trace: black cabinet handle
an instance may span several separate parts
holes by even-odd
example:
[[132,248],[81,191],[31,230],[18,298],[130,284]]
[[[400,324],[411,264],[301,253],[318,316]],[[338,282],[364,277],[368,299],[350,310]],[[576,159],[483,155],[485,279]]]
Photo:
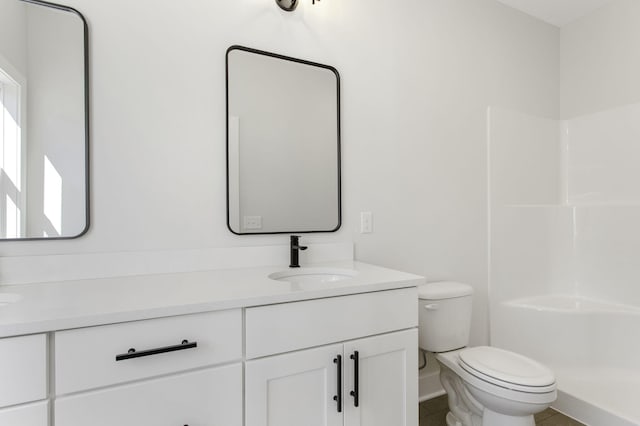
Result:
[[115,357],[116,361],[121,361],[129,359],[149,356],[164,353],[177,351],[195,348],[197,347],[197,342],[190,342],[187,340],[183,340],[181,344],[146,350],[138,351],[134,348],[130,348],[126,354],[120,354]]
[[357,407],[359,406],[359,351],[355,351],[350,357],[354,362],[354,390],[349,393],[354,399],[354,406]]
[[337,395],[333,396],[333,400],[337,402],[337,412],[340,413],[342,412],[342,355],[338,355],[333,361],[337,366],[336,370],[337,372]]

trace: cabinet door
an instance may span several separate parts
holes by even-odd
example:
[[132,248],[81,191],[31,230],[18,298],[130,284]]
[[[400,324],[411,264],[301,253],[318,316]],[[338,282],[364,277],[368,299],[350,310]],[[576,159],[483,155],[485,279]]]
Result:
[[58,399],[55,404],[55,425],[60,426],[184,426],[242,426],[242,367],[239,363],[229,366],[209,369],[100,390],[82,393]]
[[[349,342],[344,344],[345,364],[344,368],[345,382],[345,426],[418,426],[418,400],[417,329],[372,337]],[[355,397],[350,394],[356,390],[356,381],[355,360],[351,356],[358,352],[358,407],[355,406]]]
[[334,360],[343,353],[342,345],[338,344],[250,361],[245,364],[245,394],[246,426],[343,426],[343,414],[337,410],[338,404],[333,397],[338,395],[338,375],[340,371]]

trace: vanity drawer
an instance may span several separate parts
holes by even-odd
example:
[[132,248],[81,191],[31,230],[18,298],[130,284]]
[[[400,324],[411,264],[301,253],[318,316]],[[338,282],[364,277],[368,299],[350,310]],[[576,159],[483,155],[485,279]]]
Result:
[[0,425],[15,426],[48,426],[48,401],[43,401],[41,402],[24,405],[20,405],[2,409],[0,409]]
[[384,291],[256,307],[246,309],[246,358],[250,359],[316,346],[409,328],[416,327],[418,323],[417,298],[417,289],[413,287],[403,289]]
[[47,340],[44,334],[33,335],[0,339],[0,407],[40,400],[47,398]]
[[242,365],[238,363],[226,366],[201,370],[155,379],[77,394],[57,399],[55,403],[55,424],[62,426],[151,426],[155,425],[196,426],[242,426],[243,410],[242,402],[243,394]]
[[[242,310],[233,310],[155,319],[64,331],[55,333],[56,394],[63,394],[175,372],[238,360],[242,358]],[[128,353],[134,348],[136,353]]]

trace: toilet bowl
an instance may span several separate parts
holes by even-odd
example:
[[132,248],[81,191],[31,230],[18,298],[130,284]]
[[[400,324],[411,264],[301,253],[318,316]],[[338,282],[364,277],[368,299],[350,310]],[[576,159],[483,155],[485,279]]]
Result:
[[[532,360],[511,352],[489,347],[476,347],[437,354],[436,356],[441,368],[441,380],[449,395],[450,409],[455,420],[447,424],[452,425],[530,426],[535,424],[533,415],[546,409],[557,397],[554,375],[548,369]],[[472,366],[476,355],[475,351],[482,351],[483,360],[488,364]],[[465,394],[453,398],[450,391]],[[469,364],[464,361],[469,358],[474,359]]]
[[450,411],[447,416],[447,425],[452,426],[535,426],[534,414],[547,409],[557,396],[555,378],[552,372],[541,364],[522,355],[501,349],[486,346],[467,348],[470,327],[472,288],[465,284],[449,282],[429,283],[419,288],[420,318],[420,337],[419,346],[424,350],[436,353],[436,359],[441,366],[440,379],[448,397]]

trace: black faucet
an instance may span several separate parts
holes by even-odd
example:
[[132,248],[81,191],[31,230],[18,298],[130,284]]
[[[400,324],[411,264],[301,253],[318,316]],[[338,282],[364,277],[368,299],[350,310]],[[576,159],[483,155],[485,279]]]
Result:
[[289,268],[296,268],[300,267],[299,262],[299,250],[305,250],[309,247],[299,245],[299,236],[293,235],[290,238],[290,263]]

